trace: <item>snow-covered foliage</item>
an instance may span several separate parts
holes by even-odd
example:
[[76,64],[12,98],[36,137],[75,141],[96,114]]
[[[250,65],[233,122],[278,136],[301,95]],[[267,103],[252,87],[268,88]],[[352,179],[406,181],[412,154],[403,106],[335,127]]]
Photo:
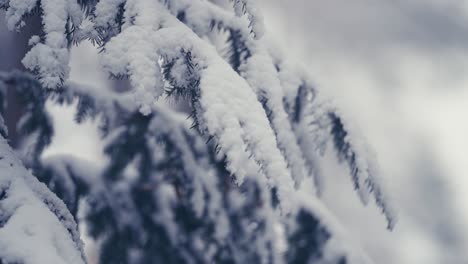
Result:
[[0,184],[0,259],[2,263],[46,264],[51,263],[63,263],[80,264],[85,263],[81,242],[76,223],[63,202],[26,170],[8,145],[3,136],[0,140],[0,167],[1,171]]
[[0,259],[0,263],[18,263],[31,264],[64,263],[81,264],[85,263],[82,244],[74,219],[63,202],[42,183],[27,170],[4,138],[6,134],[4,130],[0,138]]
[[265,32],[262,15],[256,3],[256,0],[233,0],[235,13],[238,16],[246,15],[250,22],[250,27],[256,38],[261,38]]
[[42,20],[42,28],[43,34],[40,36],[32,36],[29,43],[32,47],[22,61],[24,66],[31,71],[35,72],[44,87],[54,89],[60,86],[62,82],[68,78],[69,72],[69,46],[72,42],[73,35],[76,28],[82,23],[83,15],[80,6],[76,0],[29,0],[25,1],[21,0],[4,0],[0,2],[0,8],[6,9],[6,15],[7,25],[10,30],[19,30],[26,25],[25,18],[33,13],[40,13]]
[[[35,5],[39,4],[43,21],[43,37],[31,37],[30,44],[34,46],[22,62],[37,75],[39,82],[24,74],[5,75],[2,80],[15,90],[25,107],[24,114],[18,126],[24,136],[21,151],[24,163],[64,201],[74,217],[78,215],[80,201],[86,201],[81,214],[90,236],[99,241],[99,263],[367,263],[368,259],[349,245],[337,222],[320,202],[324,176],[320,169],[320,157],[330,144],[340,160],[348,164],[353,185],[364,204],[368,204],[370,194],[386,216],[389,230],[395,225],[395,213],[379,180],[379,172],[375,158],[346,115],[320,97],[319,92],[306,74],[295,69],[265,42],[262,16],[255,0],[103,0],[99,1],[47,0],[32,3],[18,0],[3,1],[1,6],[7,9],[7,22],[17,29],[21,27],[24,15],[33,11]],[[42,158],[42,152],[53,139],[53,124],[44,106],[47,99],[59,104],[71,104],[78,99],[76,122],[91,118],[100,120],[105,153],[109,160],[100,164],[90,164],[71,156]],[[66,81],[68,70],[68,48],[70,43],[89,39],[101,49],[103,67],[111,76],[130,79],[131,91],[120,93],[99,90]],[[190,115],[179,113],[161,102],[161,98],[181,100],[190,107]],[[306,194],[298,190],[306,179],[312,180],[315,189]],[[7,130],[0,125],[2,136]]]

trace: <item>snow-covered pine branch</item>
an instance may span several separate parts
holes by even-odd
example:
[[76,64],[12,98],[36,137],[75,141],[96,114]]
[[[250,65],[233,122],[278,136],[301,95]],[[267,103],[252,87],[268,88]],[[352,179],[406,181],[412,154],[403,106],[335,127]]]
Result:
[[[5,139],[6,131],[2,130],[0,140],[0,263],[15,263],[34,264],[63,263],[82,264],[86,263],[84,256],[82,243],[74,219],[63,202],[42,183],[37,180],[24,166]],[[4,98],[5,83],[10,84],[7,80],[0,78],[0,91],[0,101]],[[1,121],[0,127],[5,127]]]
[[[83,1],[45,0],[30,2],[22,0],[3,0],[0,5],[7,10],[7,21],[19,30],[26,14],[32,12],[37,2],[43,21],[43,36],[30,39],[33,47],[24,60],[25,66],[37,74],[40,83],[22,74],[10,75],[10,80],[27,109],[19,126],[24,135],[25,164],[61,198],[76,217],[79,201],[85,197],[88,204],[83,215],[91,236],[100,241],[100,263],[146,263],[153,262],[184,263],[305,263],[317,261],[363,263],[354,250],[335,246],[338,240],[345,240],[333,218],[320,204],[319,195],[322,191],[323,176],[320,170],[320,156],[330,142],[339,158],[350,167],[352,182],[364,204],[371,193],[386,216],[390,230],[395,222],[394,211],[378,179],[378,168],[374,157],[344,114],[325,104],[308,76],[290,66],[263,38],[263,21],[255,0],[117,0]],[[89,117],[100,120],[107,161],[96,166],[85,164],[73,157],[42,158],[42,152],[51,142],[53,126],[45,108],[46,100],[69,104],[78,99],[76,121],[81,122]],[[88,38],[101,49],[103,67],[113,77],[128,77],[132,88],[130,93],[104,92],[67,81],[69,45]],[[176,98],[188,103],[192,113],[188,121],[169,107],[158,102],[162,98]],[[312,178],[316,188],[304,199],[298,189],[305,178]],[[47,92],[41,88],[60,88]],[[79,164],[92,170],[82,171]],[[6,133],[6,129],[0,125],[0,133]]]
[[393,229],[396,222],[396,214],[391,204],[387,203],[386,195],[382,190],[381,183],[378,174],[378,169],[376,161],[373,157],[375,156],[368,147],[353,134],[354,130],[348,126],[338,111],[329,111],[328,116],[330,121],[331,139],[340,161],[347,163],[349,167],[355,189],[358,191],[360,198],[364,205],[368,203],[370,193],[372,193],[377,205],[381,208],[387,219],[388,229]]
[[[270,123],[267,130],[273,130],[278,147],[285,155],[278,160],[282,160],[293,170],[287,172],[295,181],[297,187],[305,174],[312,174],[314,171],[315,164],[310,161],[311,153],[305,154],[299,149],[297,136],[292,135],[290,131],[293,129],[286,129],[292,125],[287,122],[285,108],[282,103],[285,101],[293,102],[288,106],[294,108],[300,107],[309,108],[313,107],[314,100],[303,98],[303,90],[298,88],[304,87],[303,83],[309,83],[307,79],[292,75],[287,78],[300,78],[301,83],[286,92],[286,87],[281,87],[280,74],[276,73],[274,68],[278,69],[279,65],[273,62],[278,59],[266,53],[267,47],[262,42],[251,39],[242,20],[238,20],[223,9],[207,2],[189,1],[180,0],[178,1],[170,1],[169,8],[172,14],[178,18],[193,30],[200,37],[205,37],[210,33],[213,26],[223,29],[229,32],[235,32],[239,35],[237,41],[241,43],[236,45],[243,47],[244,53],[240,59],[237,71],[249,85],[251,90],[255,91],[260,102],[263,102],[264,111],[270,119]],[[191,37],[191,32],[183,33],[176,37],[178,33],[186,31],[183,27],[178,25],[174,17],[168,16],[166,24],[170,25],[170,21],[175,21],[175,25],[164,27],[155,31],[155,51],[168,61],[175,59],[165,54],[166,51],[162,45],[167,45],[171,47],[178,47],[186,53],[188,53],[184,50],[190,50],[190,55],[196,57],[200,62],[192,63],[192,58],[189,62],[185,61],[188,66],[182,66],[180,72],[188,72],[183,67],[189,68],[192,72],[198,68],[210,68],[209,64],[201,66],[201,61],[206,63],[208,59],[202,56],[218,56],[214,55],[203,55],[198,53],[212,53],[212,47],[208,47],[201,49],[203,43],[197,37]],[[362,198],[362,193],[375,190],[375,195],[377,203],[385,212],[389,221],[389,227],[392,227],[394,220],[390,220],[394,217],[393,211],[384,199],[379,187],[367,188],[357,188]],[[126,71],[113,71],[117,65],[111,58],[122,58],[118,55],[125,53],[125,50],[115,51],[110,51],[107,49],[121,46],[117,41],[117,45],[112,39],[106,46],[104,57],[105,61],[105,65],[112,65],[111,73],[116,74],[133,74]],[[195,102],[203,100],[206,93],[205,91],[210,88],[192,81],[190,86],[179,85],[178,89],[186,89],[181,94],[191,94],[199,98],[195,98]],[[203,117],[200,113],[207,110],[197,107],[201,104],[194,104],[195,111],[199,113],[196,116],[200,125],[206,124],[202,129],[207,129],[214,121],[203,121]],[[253,158],[262,165],[262,169],[270,165],[270,162],[257,157]],[[216,76],[229,75],[233,73],[226,68],[222,73],[215,74]],[[172,81],[186,75],[178,73],[168,79]],[[372,158],[363,155],[360,160],[363,161],[358,165],[368,166],[364,160],[368,157],[370,161]],[[241,184],[243,176],[240,172],[231,171],[236,177],[240,177]],[[306,84],[307,89],[311,89],[309,93],[318,93],[311,85]],[[208,131],[209,134],[218,138],[222,138],[222,135]],[[237,157],[240,155],[226,153],[229,160],[230,157]],[[317,184],[320,184],[319,176],[312,175],[316,180]],[[203,80],[204,73],[200,72],[198,79]],[[225,88],[223,92],[229,94],[231,89]],[[309,156],[309,164],[305,165],[306,156]],[[158,38],[158,32],[163,32],[166,34]],[[239,79],[241,84],[237,84],[236,87],[242,87],[243,80]],[[287,97],[294,93],[294,99],[291,100]],[[378,181],[373,181],[372,186],[378,186]],[[302,122],[297,115],[295,118],[296,122]],[[124,42],[125,36],[122,35],[119,41]],[[241,97],[228,96],[228,99],[239,98]],[[237,119],[246,127],[245,121]],[[172,43],[174,36],[178,43]],[[366,171],[368,168],[362,168],[358,171]],[[248,143],[244,148],[249,152]],[[329,115],[326,111],[322,111],[324,115]],[[240,144],[244,145],[241,140],[236,145]],[[162,11],[162,21],[165,21]],[[164,42],[158,41],[158,39],[164,39]],[[328,125],[322,128],[328,130]],[[170,32],[172,36],[168,36],[167,32]],[[228,165],[233,164],[235,168],[235,163],[228,163]],[[265,175],[269,178],[268,171]],[[120,64],[121,68],[126,64]],[[184,79],[178,81],[184,83]],[[360,140],[355,134],[356,140]],[[225,150],[221,144],[221,150]],[[355,179],[355,173],[351,174]],[[208,108],[211,103],[207,102]],[[321,130],[316,133],[323,133]],[[285,178],[282,182],[288,181]],[[240,103],[236,99],[236,104]],[[175,51],[172,48],[170,52]],[[216,67],[218,70],[222,67]],[[302,103],[306,105],[299,106]],[[252,143],[254,146],[258,143]],[[333,133],[334,129],[329,132]],[[379,176],[373,175],[374,178]],[[289,70],[289,74],[293,73]],[[196,89],[200,89],[199,93]],[[276,183],[280,182],[276,179]],[[230,109],[236,108],[228,107]],[[321,119],[325,117],[318,117]],[[304,133],[300,131],[297,133]],[[356,164],[352,162],[350,164]]]
[[261,38],[264,34],[264,26],[263,17],[257,5],[256,0],[231,0],[234,4],[235,15],[239,16],[246,15],[250,23],[249,27],[250,27],[252,32],[257,39]]
[[1,171],[0,180],[0,259],[1,263],[17,263],[32,264],[65,263],[80,264],[85,263],[82,245],[75,221],[63,202],[26,170],[8,145],[3,136],[0,140],[0,167]]
[[[290,210],[290,205],[293,189],[293,182],[284,158],[276,146],[276,139],[261,104],[256,98],[255,94],[246,81],[242,78],[222,59],[218,55],[214,48],[199,38],[190,30],[166,11],[163,6],[159,5],[161,19],[160,23],[167,26],[153,32],[149,37],[153,39],[154,51],[160,55],[164,61],[184,60],[178,63],[178,68],[173,67],[170,77],[184,89],[185,72],[191,71],[199,76],[199,84],[194,87],[192,91],[184,91],[195,96],[193,105],[201,130],[216,138],[222,152],[226,156],[228,161],[227,166],[240,184],[247,175],[251,176],[264,174],[269,180],[270,187],[278,187],[278,194],[282,205],[286,211]],[[105,45],[103,60],[106,69],[115,75],[124,74],[135,74],[127,67],[128,61],[119,60],[127,53],[128,39],[142,38],[136,26],[129,26]],[[225,86],[221,89],[217,86],[221,83]],[[144,97],[152,97],[151,93]],[[134,0],[137,2],[146,0]],[[146,109],[147,105],[141,105]]]
[[42,18],[42,36],[32,36],[28,44],[32,46],[30,51],[26,54],[22,62],[25,67],[32,72],[36,73],[43,86],[50,89],[54,89],[61,86],[64,80],[68,79],[69,71],[69,52],[68,48],[72,44],[74,31],[78,28],[82,21],[83,17],[82,9],[76,0],[5,0],[0,4],[0,8],[6,9],[6,15],[7,25],[9,29],[19,31],[26,23],[25,21],[27,16],[35,12],[40,14]]
[[288,113],[298,141],[309,167],[313,172],[312,174],[319,194],[321,193],[323,178],[320,166],[317,162],[317,154],[323,155],[330,142],[340,161],[348,164],[353,184],[363,205],[368,205],[370,195],[372,195],[377,205],[382,211],[386,218],[389,230],[393,229],[397,219],[396,211],[384,188],[375,154],[352,124],[351,119],[336,106],[320,97],[320,93],[315,87],[307,74],[294,72],[292,67],[285,62],[277,53],[272,53],[284,91],[284,100],[285,108]]

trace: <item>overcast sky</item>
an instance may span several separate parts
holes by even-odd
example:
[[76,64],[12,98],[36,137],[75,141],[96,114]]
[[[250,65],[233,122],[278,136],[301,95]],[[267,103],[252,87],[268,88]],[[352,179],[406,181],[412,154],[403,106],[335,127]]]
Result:
[[328,172],[329,183],[326,201],[353,237],[373,258],[376,263],[467,263],[466,239],[468,232],[468,182],[467,168],[468,126],[468,2],[452,0],[390,0],[386,1],[364,0],[262,0],[268,32],[290,58],[307,68],[323,92],[336,100],[339,105],[351,114],[372,146],[376,151],[388,186],[400,211],[400,222],[393,233],[386,232],[383,220],[375,208],[362,208],[356,200],[350,199],[351,191],[343,170],[331,167]]

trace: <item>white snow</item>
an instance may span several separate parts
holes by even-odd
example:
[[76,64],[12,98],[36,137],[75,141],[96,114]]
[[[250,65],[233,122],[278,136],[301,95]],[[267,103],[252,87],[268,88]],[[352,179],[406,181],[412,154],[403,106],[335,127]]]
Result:
[[[69,16],[69,9],[76,13],[75,6],[69,7],[69,3],[65,0],[41,0],[43,30],[45,34],[45,42],[36,44],[25,56],[22,62],[25,67],[31,71],[38,71],[39,79],[41,83],[45,88],[54,89],[61,85],[62,81],[67,79],[70,71],[69,64],[69,53],[67,45],[66,30],[67,20]],[[75,18],[77,14],[73,14]]]
[[[159,65],[159,57],[154,48],[154,40],[152,35],[154,30],[158,29],[160,20],[158,5],[155,1],[135,0],[126,1],[125,8],[125,16],[127,20],[123,27],[123,31],[118,35],[114,37],[106,47],[106,51],[103,57],[103,66],[110,72],[115,75],[129,75],[133,89],[135,100],[140,107],[140,111],[147,116],[151,111],[151,107],[157,99],[164,91],[164,84],[162,77],[161,69]],[[129,17],[135,18],[132,22],[127,21]]]
[[7,26],[9,30],[18,30],[25,25],[25,23],[22,19],[24,15],[32,11],[32,9],[36,6],[37,0],[10,0],[8,3],[8,8],[6,12],[6,16],[5,17],[7,21]]
[[85,264],[82,251],[82,244],[74,221],[63,202],[59,199],[25,169],[8,145],[5,139],[0,138],[0,192],[1,196],[0,201],[0,259],[7,263],[44,264],[64,263],[79,264]]
[[235,12],[237,16],[241,16],[245,14],[247,15],[250,22],[251,29],[254,34],[256,39],[262,38],[265,33],[265,28],[262,14],[259,9],[256,0],[233,0]]

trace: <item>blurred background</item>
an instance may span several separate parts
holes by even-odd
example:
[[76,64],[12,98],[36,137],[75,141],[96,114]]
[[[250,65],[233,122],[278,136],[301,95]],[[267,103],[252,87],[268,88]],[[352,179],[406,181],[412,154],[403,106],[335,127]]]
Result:
[[[383,264],[446,264],[468,263],[468,189],[468,157],[465,153],[468,147],[468,2],[459,0],[276,0],[259,0],[265,17],[267,36],[293,63],[306,69],[313,77],[322,93],[331,98],[351,116],[363,135],[376,152],[387,188],[399,210],[399,221],[394,231],[387,231],[385,220],[374,205],[362,206],[352,188],[347,172],[328,156],[324,170],[327,179],[323,201],[337,217],[355,245],[362,248],[376,263]],[[53,145],[46,154],[77,152],[85,159],[94,160],[104,158],[96,149],[99,139],[93,123],[88,122],[78,128],[73,122],[73,109],[52,107],[55,122],[60,122]],[[71,79],[100,88],[113,85],[99,69],[98,55],[88,42],[72,50]],[[7,32],[4,23],[0,23],[0,71],[21,67],[19,62],[27,49],[27,36],[34,33],[34,24],[28,26],[23,34]],[[13,116],[6,119],[11,123],[16,121]],[[1,20],[5,16],[0,12]],[[21,47],[19,41],[26,44]]]
[[375,208],[363,208],[352,191],[342,169],[331,166],[326,167],[327,185],[325,189],[325,202],[338,217],[354,241],[360,244],[376,263],[406,263],[410,264],[429,263],[468,263],[468,184],[467,166],[468,132],[468,2],[456,0],[393,0],[386,1],[364,0],[263,0],[262,4],[269,35],[293,61],[304,66],[312,75],[323,93],[335,99],[338,105],[350,113],[370,144],[375,150],[383,172],[386,184],[399,210],[399,222],[393,232],[386,231],[384,222]]

